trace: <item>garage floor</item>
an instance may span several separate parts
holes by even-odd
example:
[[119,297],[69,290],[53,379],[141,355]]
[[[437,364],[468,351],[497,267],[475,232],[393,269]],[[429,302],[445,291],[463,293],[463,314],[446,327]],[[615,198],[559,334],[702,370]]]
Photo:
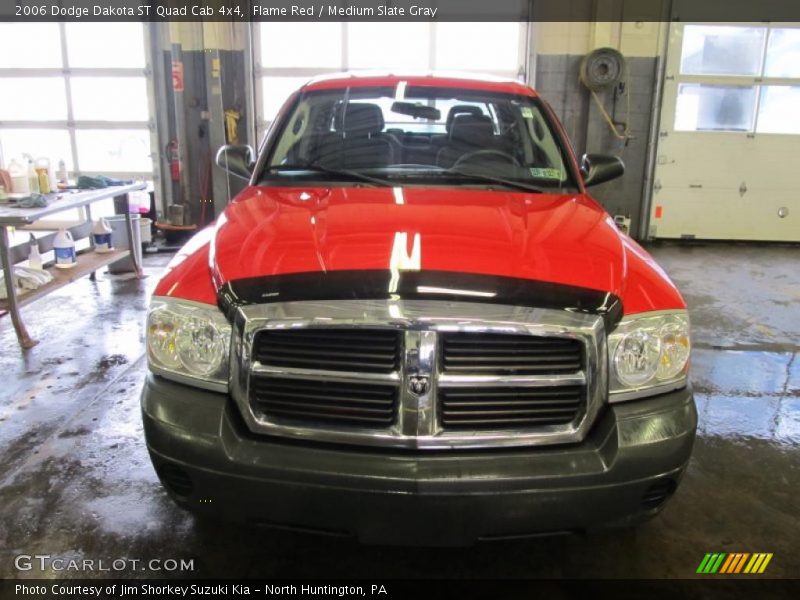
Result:
[[43,341],[24,356],[19,352],[8,317],[0,320],[0,369],[4,382],[0,390],[0,539],[0,577],[16,577],[12,557],[18,554],[47,554],[69,558],[195,558],[196,576],[281,577],[691,577],[705,552],[774,552],[768,575],[795,577],[800,570],[800,381],[800,247],[715,246],[688,247],[665,246],[652,248],[656,257],[684,292],[692,312],[695,346],[693,376],[701,425],[693,461],[675,498],[658,518],[636,530],[581,538],[559,538],[486,545],[464,550],[372,548],[346,541],[222,525],[200,525],[169,501],[152,471],[143,442],[137,399],[146,367],[143,355],[143,322],[147,296],[168,256],[147,257],[146,280],[83,280],[24,309],[30,331]]

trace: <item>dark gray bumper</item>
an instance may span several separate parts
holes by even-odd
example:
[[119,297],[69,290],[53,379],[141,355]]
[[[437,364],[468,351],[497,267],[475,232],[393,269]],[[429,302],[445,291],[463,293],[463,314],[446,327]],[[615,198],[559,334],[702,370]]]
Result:
[[695,435],[697,417],[691,389],[608,407],[582,444],[533,449],[417,453],[303,444],[256,436],[247,431],[228,395],[209,392],[149,376],[141,396],[147,446],[160,477],[174,499],[191,510],[236,520],[355,536],[366,543],[437,545],[468,545],[479,539],[580,531],[634,523],[655,513],[678,482],[689,459]]

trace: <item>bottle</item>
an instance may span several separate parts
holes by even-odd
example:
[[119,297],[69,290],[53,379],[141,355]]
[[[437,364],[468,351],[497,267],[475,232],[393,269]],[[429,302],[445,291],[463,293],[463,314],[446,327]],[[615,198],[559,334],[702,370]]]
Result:
[[27,174],[23,166],[17,160],[11,159],[8,170],[11,178],[11,189],[9,192],[26,195],[30,193],[28,182]]
[[56,259],[55,266],[59,268],[65,269],[74,267],[77,261],[75,249],[75,243],[70,232],[66,230],[61,229],[54,239],[53,244]]
[[28,164],[28,169],[27,174],[29,193],[40,193],[39,180],[38,175],[35,170],[33,160],[29,159]]
[[66,168],[65,162],[62,158],[58,163],[58,169],[56,173],[56,179],[58,184],[62,184],[66,186],[68,183],[68,176]]
[[108,222],[105,218],[101,218],[96,221],[92,230],[92,234],[95,252],[100,253],[107,253],[112,251],[111,238],[112,230]]
[[48,158],[44,157],[39,157],[35,163],[35,171],[37,174],[39,185],[40,193],[45,194],[52,192],[51,181],[50,162]]
[[39,250],[38,242],[34,235],[31,232],[30,237],[30,249],[28,259],[28,267],[35,269],[42,269],[43,267],[42,259]]

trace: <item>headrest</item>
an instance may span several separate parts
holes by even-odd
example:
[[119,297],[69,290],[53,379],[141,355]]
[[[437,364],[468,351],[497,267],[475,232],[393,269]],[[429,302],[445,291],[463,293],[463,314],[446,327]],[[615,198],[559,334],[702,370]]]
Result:
[[346,105],[344,116],[343,131],[352,136],[365,136],[381,132],[384,127],[384,121],[383,114],[379,106],[375,104],[365,103],[351,103]]
[[494,138],[494,133],[491,119],[487,116],[461,115],[457,115],[454,119],[451,127],[450,136],[451,141],[463,142],[472,145],[479,146],[488,144],[492,142]]
[[448,133],[450,132],[454,118],[458,115],[467,114],[477,116],[483,115],[483,112],[480,107],[469,105],[454,105],[448,112],[445,126]]

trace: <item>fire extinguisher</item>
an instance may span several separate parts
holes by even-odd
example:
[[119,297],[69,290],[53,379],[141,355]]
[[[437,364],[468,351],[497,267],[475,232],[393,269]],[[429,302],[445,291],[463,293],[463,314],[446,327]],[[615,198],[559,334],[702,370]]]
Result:
[[179,182],[181,174],[181,166],[178,142],[173,139],[166,145],[166,153],[168,158],[170,170],[171,180],[174,182]]

